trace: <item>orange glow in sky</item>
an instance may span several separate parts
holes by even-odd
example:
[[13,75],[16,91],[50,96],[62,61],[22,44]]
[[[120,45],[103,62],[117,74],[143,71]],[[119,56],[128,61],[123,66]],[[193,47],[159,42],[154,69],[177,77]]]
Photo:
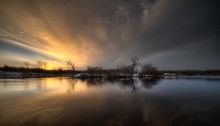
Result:
[[47,69],[55,69],[59,68],[68,69],[65,61],[70,60],[75,63],[76,69],[85,69],[89,66],[101,66],[104,68],[113,68],[119,65],[130,63],[130,58],[134,56],[138,56],[142,63],[150,63],[162,69],[220,69],[219,50],[219,32],[217,20],[218,14],[217,8],[215,2],[207,2],[211,5],[207,7],[206,3],[197,6],[196,2],[177,1],[155,0],[119,0],[117,1],[105,0],[32,0],[0,0],[0,66],[8,65],[21,67],[25,61],[29,61],[34,68],[36,65],[37,61],[47,61]]

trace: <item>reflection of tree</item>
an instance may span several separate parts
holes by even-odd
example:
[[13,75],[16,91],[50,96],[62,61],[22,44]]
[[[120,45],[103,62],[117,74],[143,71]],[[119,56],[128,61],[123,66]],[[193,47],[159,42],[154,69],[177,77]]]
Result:
[[102,79],[98,78],[90,78],[86,80],[88,85],[90,86],[95,85],[102,85],[104,83]]
[[[140,86],[138,82],[139,82],[137,78],[135,79],[131,78],[115,79],[108,79],[94,78],[91,78],[87,79],[79,79],[86,82],[88,86],[99,86],[105,84],[118,84],[123,89],[129,88],[133,90],[139,90]],[[141,78],[140,80],[142,87],[151,89],[154,86],[152,85],[156,85],[160,79],[161,78]]]
[[24,86],[24,88],[27,89],[29,88],[29,80],[26,78],[24,78],[24,83],[25,81]]
[[143,87],[150,89],[160,81],[160,78],[141,78],[140,80],[142,83]]
[[136,84],[137,82],[132,78],[128,78],[130,79],[124,79],[120,80],[121,84],[121,87],[124,89],[127,87],[132,89],[133,91],[138,90],[138,88]]
[[127,86],[133,86],[135,82],[134,79],[130,78],[128,79],[124,79],[120,80],[121,84]]
[[76,79],[68,79],[69,83],[68,82],[69,85],[67,89],[67,93],[71,94],[73,90],[74,92],[75,88],[75,87],[78,80]]
[[46,83],[46,78],[41,79],[37,80],[36,81],[36,86],[38,90],[41,90],[42,88],[46,88],[47,82]]
[[104,83],[113,84],[115,84],[119,82],[119,79],[117,78],[107,78],[103,79]]

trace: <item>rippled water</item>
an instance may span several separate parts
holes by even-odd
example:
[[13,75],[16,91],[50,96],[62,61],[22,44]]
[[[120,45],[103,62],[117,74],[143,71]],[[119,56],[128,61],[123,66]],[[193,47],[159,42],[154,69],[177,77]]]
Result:
[[196,78],[165,79],[153,80],[142,80],[136,78],[132,80],[79,80],[68,78],[58,77],[60,78],[40,78],[18,79],[0,79],[0,126],[13,125],[30,125],[28,126],[40,125],[53,126],[58,125],[91,126],[136,126],[140,125],[153,126],[185,126],[196,125],[201,126],[205,125],[210,126],[220,126],[220,80],[216,79]]

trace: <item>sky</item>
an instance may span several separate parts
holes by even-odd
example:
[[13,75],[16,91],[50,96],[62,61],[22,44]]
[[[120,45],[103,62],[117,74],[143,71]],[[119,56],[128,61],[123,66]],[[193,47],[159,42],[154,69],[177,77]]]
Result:
[[220,69],[220,17],[219,0],[126,0],[0,0],[0,65],[22,66],[26,60],[34,66],[39,60],[46,61],[49,69],[56,69],[60,67],[66,68],[65,62],[70,59],[74,62],[77,69],[84,69],[88,66],[102,66],[105,68],[110,68],[124,64],[130,64],[130,59],[135,56],[139,58],[139,61],[143,64],[152,64],[156,66],[160,69],[196,69],[200,70],[207,69]]

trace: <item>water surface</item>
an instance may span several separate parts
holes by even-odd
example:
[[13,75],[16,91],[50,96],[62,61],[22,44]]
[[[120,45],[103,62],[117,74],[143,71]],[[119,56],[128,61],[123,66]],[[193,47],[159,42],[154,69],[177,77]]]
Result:
[[17,79],[0,79],[0,125],[4,126],[9,125],[29,125],[34,126],[47,125],[57,125],[90,126],[92,125],[97,126],[151,126],[196,126],[194,125],[203,126],[220,126],[220,82],[218,79],[196,78],[163,79],[150,80],[138,79],[136,78],[131,80],[127,79],[121,80],[80,80],[69,78],[59,77],[57,78],[39,78]]

